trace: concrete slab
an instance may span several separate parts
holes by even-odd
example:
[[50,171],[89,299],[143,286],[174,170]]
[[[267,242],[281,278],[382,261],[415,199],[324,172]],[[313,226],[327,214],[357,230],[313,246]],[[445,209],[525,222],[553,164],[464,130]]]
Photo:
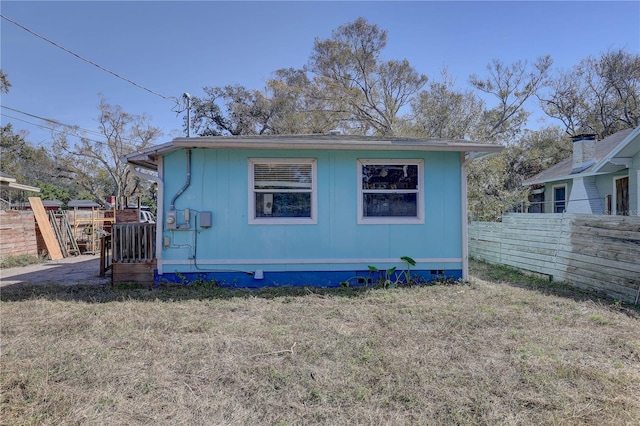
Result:
[[108,272],[106,277],[100,277],[100,254],[95,255],[85,254],[83,255],[73,256],[62,259],[41,264],[10,268],[0,269],[0,287],[11,285],[51,283],[66,285],[91,284],[100,285],[109,284],[111,281],[110,272]]

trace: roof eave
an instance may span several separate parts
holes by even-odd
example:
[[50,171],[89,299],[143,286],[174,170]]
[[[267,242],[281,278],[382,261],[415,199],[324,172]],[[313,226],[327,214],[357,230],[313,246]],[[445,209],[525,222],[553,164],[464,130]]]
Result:
[[38,192],[36,193],[42,192],[40,188],[27,185],[19,184],[15,182],[8,182],[4,181],[0,183],[0,188],[7,190],[17,190],[33,192]]
[[607,173],[591,171],[586,172],[571,174],[562,176],[552,177],[544,179],[534,180],[527,180],[522,183],[522,187],[527,186],[543,184],[559,181],[573,180],[574,178],[579,177],[581,178],[602,175]]
[[165,144],[153,146],[141,151],[129,154],[123,157],[124,161],[134,166],[156,171],[158,158],[180,149],[196,148],[219,149],[286,150],[334,150],[405,151],[434,151],[457,152],[471,152],[483,154],[497,153],[503,149],[502,145],[484,144],[458,140],[374,140],[366,141],[355,139],[312,140],[301,138],[267,140],[259,138],[178,138]]
[[[624,151],[633,144],[640,145],[640,126],[638,126],[610,152],[599,162],[598,162],[594,168],[594,172],[605,172],[608,166],[612,165],[617,166],[624,166],[626,162],[630,159],[630,153]],[[624,167],[620,167],[619,169],[626,168]]]
[[178,148],[240,149],[247,149],[268,150],[272,149],[317,150],[390,150],[413,151],[428,151],[485,152],[490,153],[502,150],[502,146],[498,145],[474,143],[466,141],[448,140],[444,141],[436,140],[380,140],[364,141],[355,139],[323,140],[317,141],[301,139],[292,140],[282,139],[275,140],[251,139],[234,140],[233,138],[218,139],[198,138],[180,138],[173,141],[173,145]]

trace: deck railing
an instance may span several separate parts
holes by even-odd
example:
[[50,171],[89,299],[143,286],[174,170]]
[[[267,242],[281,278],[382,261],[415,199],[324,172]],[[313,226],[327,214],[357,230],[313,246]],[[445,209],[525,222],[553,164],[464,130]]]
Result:
[[111,234],[107,234],[102,236],[100,241],[100,276],[103,277],[105,276],[107,271],[112,269],[112,260],[111,238]]
[[114,223],[111,231],[112,251],[112,257],[113,263],[141,263],[153,261],[156,256],[155,244],[156,224],[146,223]]

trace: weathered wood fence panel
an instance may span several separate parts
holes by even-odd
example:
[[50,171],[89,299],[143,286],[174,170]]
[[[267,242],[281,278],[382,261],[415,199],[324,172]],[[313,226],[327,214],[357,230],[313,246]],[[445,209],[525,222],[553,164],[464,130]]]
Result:
[[0,259],[5,259],[10,257],[22,255],[33,256],[38,256],[38,248],[34,215],[32,211],[0,210]]
[[493,263],[502,264],[529,271],[550,276],[553,280],[566,282],[579,288],[598,293],[620,300],[637,303],[640,295],[640,217],[567,214],[525,214],[515,213],[505,215],[501,223],[473,222],[469,224],[469,256]]

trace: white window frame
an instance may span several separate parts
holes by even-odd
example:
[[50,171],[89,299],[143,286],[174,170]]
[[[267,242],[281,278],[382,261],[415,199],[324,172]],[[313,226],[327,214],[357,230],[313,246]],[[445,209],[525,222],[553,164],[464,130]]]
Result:
[[[276,225],[289,224],[293,225],[308,224],[317,224],[317,160],[314,158],[248,158],[248,223],[258,225]],[[255,191],[254,174],[254,164],[310,164],[312,176],[311,189],[311,217],[256,217],[255,193],[260,191]]]
[[[424,224],[425,218],[424,210],[425,206],[424,189],[424,159],[357,159],[357,224]],[[363,190],[363,166],[368,165],[418,165],[418,184],[416,190],[375,190],[384,193],[417,193],[416,208],[417,217],[391,216],[386,217],[382,216],[370,217],[364,217],[364,194],[370,190]]]
[[563,201],[564,201],[564,211],[560,213],[564,213],[567,211],[568,203],[568,189],[567,184],[561,184],[559,185],[553,185],[552,188],[552,212],[557,214],[556,210],[556,202],[557,204],[556,195],[556,189],[559,188],[564,188],[565,197]]

